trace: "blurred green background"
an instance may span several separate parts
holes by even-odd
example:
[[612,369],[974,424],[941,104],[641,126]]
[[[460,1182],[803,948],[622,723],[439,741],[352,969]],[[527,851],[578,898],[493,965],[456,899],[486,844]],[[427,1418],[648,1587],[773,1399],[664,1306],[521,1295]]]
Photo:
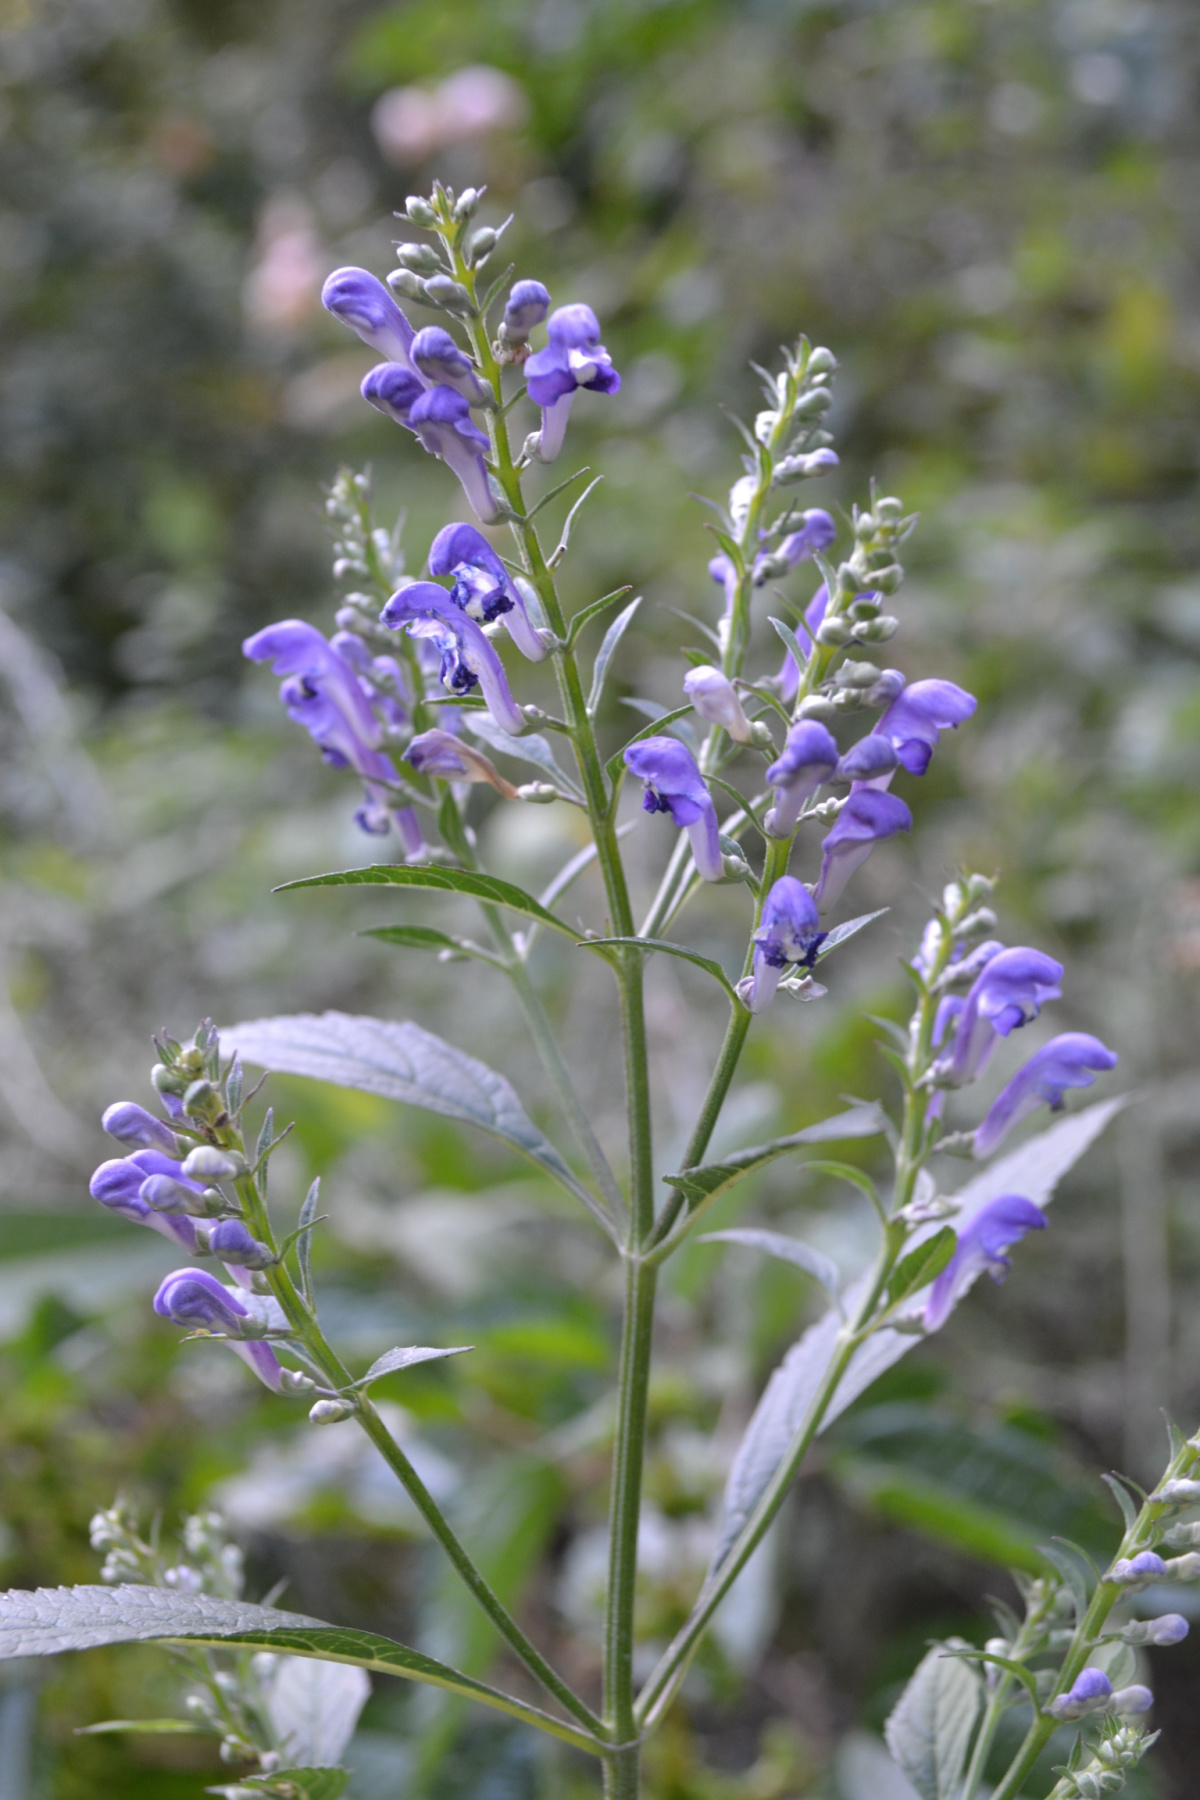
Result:
[[[147,1298],[171,1258],[86,1200],[102,1104],[145,1095],[148,1031],[331,1005],[414,1017],[501,1066],[549,1121],[548,1094],[505,995],[485,976],[354,937],[397,913],[377,896],[271,895],[282,879],[369,859],[347,792],[239,655],[243,635],[291,613],[329,625],[333,601],[320,489],[341,461],[372,466],[382,516],[406,509],[410,569],[456,504],[444,473],[356,398],[370,356],[320,312],[319,283],[339,263],[391,268],[392,211],[433,179],[487,186],[518,271],[595,307],[625,384],[618,400],[577,406],[569,451],[604,475],[564,573],[572,609],[628,580],[648,601],[620,653],[617,688],[676,703],[683,611],[713,615],[700,494],[721,495],[738,470],[723,407],[754,408],[748,364],[803,330],[837,353],[838,476],[806,489],[806,505],[861,501],[871,474],[920,512],[894,660],[968,685],[982,706],[919,787],[913,845],[878,852],[855,891],[893,913],[845,954],[822,1007],[773,1009],[733,1103],[728,1145],[821,1118],[844,1092],[888,1093],[862,1012],[899,1013],[897,962],[931,894],[961,862],[1001,872],[1001,934],[1062,956],[1069,976],[1051,1028],[1095,1030],[1121,1052],[1120,1085],[1142,1096],[1069,1182],[1046,1238],[832,1433],[652,1757],[653,1800],[885,1800],[870,1739],[932,1633],[989,1634],[981,1601],[1055,1531],[1103,1550],[1115,1537],[1095,1471],[1155,1475],[1166,1405],[1191,1429],[1200,1417],[1200,668],[1199,13],[1184,0],[740,0],[279,0],[3,0],[0,4],[0,509],[0,1578],[12,1586],[95,1579],[86,1521],[121,1486],[166,1520],[215,1495],[247,1543],[257,1591],[287,1576],[285,1605],[381,1629],[486,1666],[492,1650],[429,1561],[400,1498],[337,1428],[315,1435],[226,1359],[151,1326]],[[273,1101],[301,1118],[275,1188],[289,1206],[321,1172],[331,1218],[320,1250],[330,1334],[367,1358],[394,1341],[476,1343],[476,1356],[391,1382],[404,1430],[501,1585],[585,1684],[592,1656],[615,1291],[597,1241],[514,1161],[380,1101],[279,1081]],[[814,1304],[801,1275],[697,1247],[669,1282],[653,1423],[644,1615],[647,1644],[669,1632],[695,1581],[729,1450],[766,1373]],[[0,1692],[0,1794],[7,1800],[198,1796],[222,1771],[183,1740],[72,1737],[76,1724],[175,1705],[164,1658],[129,1649],[12,1670]],[[424,1791],[452,1800],[589,1795],[589,1773],[506,1729],[381,1687],[352,1752],[355,1800]],[[685,1129],[719,1025],[703,980],[660,959],[650,983],[663,1159]],[[1153,1661],[1161,1739],[1137,1793],[1191,1800],[1200,1750],[1200,1651],[1185,1644]],[[600,1065],[612,1031],[602,981],[549,954],[546,983],[607,1139],[620,1095]],[[836,1192],[778,1165],[742,1196],[746,1217],[782,1219],[853,1265],[865,1224]],[[531,883],[555,868],[557,813],[480,813],[492,865]],[[684,916],[690,941],[733,958],[744,921],[726,889]],[[651,825],[632,841],[639,880],[667,850]],[[615,748],[632,715],[611,696],[604,724]]]

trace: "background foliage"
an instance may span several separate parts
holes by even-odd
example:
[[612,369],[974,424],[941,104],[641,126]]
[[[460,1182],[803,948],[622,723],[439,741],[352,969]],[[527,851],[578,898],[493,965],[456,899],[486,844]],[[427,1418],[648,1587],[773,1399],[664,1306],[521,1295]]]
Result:
[[[649,602],[619,653],[630,684],[674,704],[681,611],[711,611],[703,512],[686,495],[727,486],[735,449],[719,405],[752,406],[748,362],[802,329],[836,350],[840,473],[813,501],[860,498],[870,472],[925,514],[903,595],[905,668],[952,675],[981,696],[980,714],[925,780],[912,850],[881,849],[863,877],[863,904],[893,904],[821,1008],[774,1009],[730,1122],[745,1140],[820,1118],[845,1090],[884,1091],[861,1014],[901,1005],[895,958],[930,893],[960,861],[1002,869],[1002,929],[1068,961],[1065,1028],[1099,1031],[1144,1097],[1072,1181],[1045,1242],[837,1429],[723,1628],[653,1772],[662,1800],[768,1800],[872,1793],[869,1740],[932,1631],[983,1632],[978,1602],[1053,1531],[1105,1545],[1113,1534],[1092,1470],[1155,1471],[1163,1404],[1192,1426],[1200,1409],[1200,1045],[1194,1018],[1200,946],[1199,216],[1195,180],[1200,21],[1184,0],[843,0],[416,0],[389,8],[338,0],[4,0],[0,13],[3,306],[0,801],[0,1364],[0,1575],[13,1586],[94,1578],[85,1522],[122,1485],[170,1521],[216,1489],[248,1542],[259,1591],[286,1574],[289,1605],[488,1660],[490,1646],[426,1562],[398,1494],[339,1435],[310,1433],[241,1376],[150,1325],[146,1301],[164,1261],[83,1199],[103,1101],[140,1092],[148,1029],[335,1004],[415,1017],[507,1069],[536,1111],[547,1097],[498,986],[353,935],[394,915],[378,896],[270,895],[282,879],[364,859],[346,794],[239,656],[242,636],[280,614],[328,618],[328,556],[318,490],[339,461],[373,462],[382,511],[404,506],[413,572],[445,503],[439,473],[356,400],[361,355],[318,308],[320,279],[340,262],[390,268],[391,210],[431,178],[489,183],[488,218],[513,211],[517,270],[595,306],[626,384],[618,403],[577,412],[580,456],[607,479],[580,527],[569,573],[576,604],[632,580]],[[611,1299],[596,1244],[515,1161],[365,1096],[276,1082],[275,1106],[300,1114],[287,1179],[324,1175],[331,1216],[323,1256],[330,1330],[369,1354],[393,1341],[476,1343],[476,1356],[393,1382],[428,1475],[472,1512],[497,1584],[581,1665],[598,1568],[591,1490],[604,1466]],[[696,1246],[674,1276],[655,1411],[646,1583],[646,1638],[668,1632],[705,1552],[706,1510],[758,1383],[811,1300],[801,1276]],[[171,1740],[73,1739],[74,1723],[172,1705],[161,1659],[129,1650],[55,1664],[40,1698],[31,1791],[60,1800],[110,1793],[194,1796],[219,1775]],[[352,1755],[359,1799],[394,1793],[413,1770],[463,1800],[569,1793],[585,1776],[504,1730],[380,1690]],[[650,987],[668,1147],[706,1073],[705,984],[659,958]],[[1197,1652],[1182,1646],[1158,1665],[1154,1794],[1183,1799],[1197,1758]],[[858,1254],[857,1218],[777,1165],[751,1192],[746,1216],[792,1218],[848,1265]],[[530,807],[480,824],[514,872],[550,870],[549,815]],[[0,1700],[0,1782],[19,1780],[35,1689],[20,1669]],[[480,129],[466,134],[447,79],[483,64]],[[739,915],[722,893],[692,925],[728,951]],[[565,1033],[599,1056],[587,981]],[[597,1071],[591,1096],[603,1135],[616,1098]]]

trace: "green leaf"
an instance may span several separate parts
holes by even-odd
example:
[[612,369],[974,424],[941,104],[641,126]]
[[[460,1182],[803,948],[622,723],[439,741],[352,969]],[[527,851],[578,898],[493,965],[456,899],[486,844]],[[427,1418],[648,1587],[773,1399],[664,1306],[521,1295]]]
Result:
[[945,1654],[967,1662],[981,1662],[1004,1670],[1021,1682],[1037,1705],[1039,1701],[1037,1683],[1034,1675],[1027,1667],[1016,1661],[988,1651],[981,1651],[966,1646],[945,1650]]
[[884,1130],[883,1114],[877,1106],[869,1104],[856,1107],[787,1136],[736,1153],[724,1161],[665,1176],[662,1180],[684,1192],[689,1204],[689,1220],[694,1220],[732,1186],[759,1168],[795,1150],[811,1144],[876,1136]]
[[878,918],[883,916],[891,909],[885,907],[855,918],[832,928],[826,935],[817,953],[817,961],[822,960],[834,949]]
[[241,1777],[232,1785],[205,1789],[206,1793],[225,1796],[247,1790],[260,1792],[267,1795],[281,1795],[292,1789],[296,1800],[339,1800],[350,1778],[350,1771],[341,1768],[323,1767],[314,1769],[292,1768],[278,1770],[269,1775]]
[[591,938],[578,940],[578,946],[596,950],[617,946],[639,948],[644,950],[664,953],[689,962],[703,970],[715,980],[733,1004],[741,1004],[732,985],[718,962],[682,947],[663,940],[634,937],[611,937],[607,938]]
[[608,669],[612,658],[626,630],[633,619],[642,600],[639,595],[623,610],[607,629],[595,662],[591,688],[588,696],[586,709],[589,717],[594,717],[598,710]]
[[459,805],[452,788],[448,786],[443,794],[438,809],[437,819],[438,829],[444,842],[460,862],[470,862],[471,850]]
[[1111,1474],[1102,1474],[1101,1478],[1112,1493],[1121,1513],[1127,1531],[1132,1531],[1136,1524],[1139,1510],[1121,1479]]
[[471,1124],[503,1140],[556,1178],[608,1226],[598,1202],[568,1166],[563,1157],[527,1116],[511,1084],[487,1065],[409,1021],[390,1021],[329,1011],[323,1015],[303,1014],[243,1022],[222,1031],[223,1042],[237,1047],[244,1060],[276,1072],[309,1077],[406,1103]]
[[769,622],[792,656],[798,670],[803,671],[807,665],[808,655],[803,649],[795,632],[783,621],[771,615]]
[[134,1733],[156,1735],[184,1735],[211,1734],[212,1729],[189,1721],[166,1718],[161,1719],[127,1720],[111,1720],[76,1729],[75,1735],[93,1735],[117,1733]]
[[593,618],[631,590],[630,584],[626,584],[582,608],[571,620],[568,627],[567,646],[572,648],[579,634]]
[[372,938],[399,946],[440,952],[449,951],[459,958],[469,957],[494,963],[499,960],[469,940],[457,938],[436,929],[417,926],[391,926],[360,931],[357,936]]
[[895,1304],[932,1282],[946,1267],[953,1257],[957,1244],[957,1234],[951,1226],[944,1225],[935,1233],[923,1241],[901,1259],[894,1269],[887,1288],[887,1299],[890,1304]]
[[527,522],[531,521],[560,494],[589,472],[589,466],[585,466],[557,484],[540,497],[525,516]]
[[301,1289],[305,1299],[310,1305],[312,1298],[311,1251],[312,1231],[315,1222],[320,1190],[320,1178],[316,1177],[310,1186],[298,1218],[298,1236],[296,1240],[296,1252],[301,1281]]
[[378,885],[429,891],[455,892],[526,915],[575,939],[577,933],[518,886],[503,879],[468,869],[450,869],[434,866],[375,865],[367,868],[329,873],[283,884],[277,891],[319,887]]
[[[885,1726],[885,1739],[891,1754],[923,1800],[955,1800],[983,1691],[979,1674],[958,1657],[948,1656],[939,1644],[928,1653],[915,1672]],[[959,1639],[951,1648],[966,1648]]]
[[812,1276],[836,1301],[840,1287],[840,1272],[832,1260],[804,1243],[780,1233],[758,1229],[733,1228],[701,1235],[697,1241],[702,1243],[729,1242],[760,1250],[800,1268]]
[[449,1348],[411,1347],[397,1347],[385,1353],[375,1361],[363,1376],[351,1384],[354,1389],[363,1388],[384,1376],[424,1362],[463,1354],[471,1350],[473,1345]]
[[454,1692],[535,1725],[581,1749],[595,1749],[587,1734],[430,1657],[387,1638],[266,1607],[204,1595],[188,1595],[165,1589],[128,1585],[94,1586],[0,1593],[0,1660],[46,1655],[119,1643],[156,1641],[244,1647],[352,1665]]
[[[595,489],[601,484],[604,476],[597,476],[572,505],[565,519],[557,546],[549,559],[548,566],[552,569],[556,569],[567,553],[575,520],[582,507]],[[576,627],[572,620],[572,642]]]

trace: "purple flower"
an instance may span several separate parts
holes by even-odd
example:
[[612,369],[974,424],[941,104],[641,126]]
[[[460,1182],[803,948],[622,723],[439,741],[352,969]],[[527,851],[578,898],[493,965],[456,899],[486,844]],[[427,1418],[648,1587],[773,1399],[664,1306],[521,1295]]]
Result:
[[524,279],[515,283],[509,294],[504,313],[504,325],[508,339],[513,343],[525,343],[532,329],[546,318],[551,302],[550,294],[541,282],[531,279]]
[[[803,527],[782,540],[775,551],[760,551],[753,562],[752,585],[759,587],[827,548],[836,539],[837,527],[830,515],[822,509],[814,508],[802,513]],[[722,553],[710,560],[708,567],[713,580],[724,586],[726,594],[726,613],[731,612],[737,583],[734,567],[729,557]],[[826,590],[823,584],[810,607],[816,606],[819,596],[819,608],[813,630],[823,616],[827,600]]]
[[519,798],[516,788],[501,776],[490,759],[449,732],[434,728],[413,738],[405,755],[419,773],[448,780],[474,783],[487,782],[508,799]]
[[1130,1559],[1121,1559],[1115,1562],[1107,1578],[1127,1588],[1145,1587],[1166,1574],[1166,1563],[1157,1553],[1147,1550],[1139,1553]]
[[491,400],[491,391],[480,377],[472,360],[459,347],[448,331],[438,326],[428,326],[417,332],[412,342],[409,354],[412,363],[430,384],[442,384],[453,389],[465,398],[470,405],[479,405]]
[[230,1346],[269,1388],[276,1392],[281,1390],[283,1371],[270,1345],[260,1340],[241,1341],[241,1334],[250,1315],[233,1292],[207,1271],[188,1268],[175,1271],[165,1277],[154,1298],[153,1307],[159,1315],[187,1328],[225,1336]]
[[1144,1642],[1159,1646],[1172,1646],[1181,1642],[1189,1635],[1190,1626],[1188,1620],[1179,1614],[1168,1613],[1146,1622]]
[[451,597],[476,622],[482,624],[501,618],[518,648],[531,660],[542,661],[547,653],[546,646],[527,614],[525,604],[502,560],[480,532],[469,523],[459,522],[447,525],[436,535],[429,552],[429,569],[433,576],[454,575]]
[[182,1160],[177,1137],[168,1126],[136,1103],[122,1102],[108,1106],[101,1119],[103,1129],[120,1143],[136,1149],[154,1149],[178,1161]]
[[838,782],[845,781],[886,787],[897,765],[897,753],[890,740],[876,731],[861,738],[840,759],[831,779]]
[[[807,606],[804,617],[805,624],[796,626],[796,634],[802,648],[811,653],[816,632],[823,620],[828,607],[828,592],[826,584],[822,583]],[[798,689],[799,673],[793,654],[788,649],[777,678],[780,683],[780,698],[786,706],[794,701]]]
[[466,693],[478,685],[495,722],[513,736],[525,731],[526,720],[512,696],[499,657],[478,624],[463,612],[446,591],[432,582],[415,582],[399,590],[386,604],[380,619],[393,630],[408,625],[410,635],[431,637],[441,652],[441,683],[451,693]]
[[891,794],[869,787],[854,787],[833,827],[824,840],[821,870],[814,894],[819,910],[824,911],[834,905],[854,872],[865,862],[878,842],[912,828],[912,816],[907,806]]
[[269,1247],[254,1238],[242,1221],[230,1218],[221,1220],[208,1231],[210,1251],[228,1265],[236,1265],[242,1270],[248,1271],[264,1269],[276,1261]]
[[592,309],[581,303],[558,308],[547,322],[548,345],[528,358],[525,368],[529,396],[542,410],[542,427],[538,436],[536,453],[542,462],[552,462],[561,448],[574,395],[581,387],[611,395],[620,389],[620,379],[605,348],[599,343],[600,327]]
[[836,742],[825,726],[813,720],[802,720],[789,729],[784,749],[777,761],[768,768],[766,779],[775,788],[775,805],[764,821],[769,834],[781,837],[788,836],[796,826],[802,807],[822,783],[828,781],[838,762],[839,754]]
[[387,289],[375,276],[360,268],[346,267],[333,272],[325,282],[321,296],[324,307],[355,332],[364,342],[394,363],[406,365],[414,336],[413,329]]
[[764,905],[761,924],[754,934],[753,974],[738,984],[738,992],[750,1013],[760,1013],[770,1004],[785,968],[792,963],[811,969],[826,934],[820,930],[817,909],[810,890],[793,876],[783,876],[774,883]]
[[490,487],[484,457],[490,448],[488,437],[471,421],[469,404],[462,394],[447,386],[441,385],[426,390],[409,409],[407,425],[416,433],[425,449],[445,462],[457,476],[472,507],[484,522],[493,521],[500,515],[501,507]]
[[1153,1705],[1153,1697],[1149,1689],[1138,1683],[1113,1691],[1108,1677],[1099,1669],[1090,1667],[1083,1670],[1067,1694],[1058,1695],[1045,1708],[1046,1713],[1055,1719],[1069,1721],[1100,1711],[1127,1715],[1148,1712]]
[[644,810],[668,812],[676,825],[688,831],[697,870],[703,879],[715,882],[724,874],[716,813],[709,791],[692,755],[682,743],[669,736],[653,736],[627,746],[623,758],[631,773],[645,782]]
[[335,766],[352,768],[363,780],[367,803],[355,814],[362,829],[374,833],[387,832],[390,818],[396,825],[410,855],[425,847],[415,815],[410,808],[393,808],[384,784],[396,782],[396,770],[389,757],[378,748],[382,731],[354,665],[312,625],[298,620],[284,620],[261,631],[243,642],[243,653],[252,660],[273,662],[275,674],[286,677],[279,692],[289,716],[308,730],[327,761]]
[[957,1025],[951,1054],[938,1071],[949,1085],[958,1086],[975,1079],[987,1064],[998,1036],[1005,1037],[1037,1017],[1043,1004],[1060,996],[1061,964],[1040,952],[1026,947],[1013,947],[991,956],[971,987]]
[[1007,1195],[988,1202],[961,1232],[951,1261],[933,1283],[925,1309],[924,1322],[926,1331],[936,1331],[945,1322],[960,1295],[985,1269],[997,1283],[1002,1281],[1010,1264],[1004,1252],[1030,1229],[1045,1229],[1046,1221],[1040,1208],[1024,1197]]
[[195,1253],[196,1229],[190,1217],[156,1211],[153,1201],[157,1182],[167,1182],[200,1196],[204,1186],[180,1178],[178,1163],[156,1150],[139,1150],[127,1158],[109,1160],[99,1165],[92,1175],[89,1185],[90,1194],[109,1210],[133,1222],[147,1226],[190,1253]]
[[973,696],[950,681],[931,679],[916,682],[906,687],[891,704],[876,726],[876,732],[890,739],[896,748],[899,761],[908,772],[920,776],[926,771],[941,730],[956,727],[974,714],[977,704]]
[[802,515],[804,522],[800,530],[792,533],[782,540],[776,554],[790,569],[798,563],[824,551],[833,543],[837,535],[837,527],[831,516],[824,509],[814,508],[805,511]]
[[418,374],[406,364],[386,362],[373,367],[363,379],[360,388],[361,395],[370,404],[398,423],[408,426],[411,409],[426,391],[426,385]]
[[752,740],[752,730],[733,685],[720,669],[710,665],[701,665],[690,670],[683,682],[684,691],[697,713],[708,722],[723,727],[736,742],[746,743]]
[[1066,1088],[1088,1087],[1094,1084],[1094,1072],[1112,1070],[1119,1058],[1094,1036],[1082,1033],[1061,1034],[1039,1049],[1002,1090],[974,1134],[974,1156],[983,1157],[993,1151],[1015,1124],[1044,1104],[1054,1111],[1061,1111]]

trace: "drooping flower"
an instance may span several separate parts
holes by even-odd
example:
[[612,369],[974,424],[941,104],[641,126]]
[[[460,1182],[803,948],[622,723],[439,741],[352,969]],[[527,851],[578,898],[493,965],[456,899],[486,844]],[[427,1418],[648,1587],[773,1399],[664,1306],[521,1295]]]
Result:
[[940,1076],[950,1085],[958,1086],[975,1079],[985,1066],[999,1037],[1006,1037],[1038,1016],[1042,1004],[1060,997],[1061,963],[1029,947],[1013,947],[991,956],[972,985],[957,1024],[951,1054],[939,1067]]
[[750,742],[753,736],[751,723],[746,716],[733,685],[720,669],[710,665],[700,665],[689,670],[683,681],[684,691],[697,713],[708,722],[723,727],[734,740],[741,743]]
[[223,1219],[209,1229],[209,1245],[211,1252],[227,1265],[237,1265],[239,1269],[251,1271],[265,1269],[276,1261],[269,1247],[254,1238],[244,1223],[237,1219]]
[[808,888],[793,876],[783,876],[774,883],[764,905],[761,924],[754,934],[753,973],[737,985],[739,995],[751,1013],[761,1012],[770,1004],[785,968],[792,963],[811,969],[826,933],[820,930],[816,904]]
[[469,404],[462,394],[447,386],[439,385],[425,391],[410,408],[407,422],[427,451],[444,461],[460,480],[467,498],[481,520],[491,522],[500,516],[501,506],[490,486],[484,458],[490,447],[488,437],[471,421]]
[[542,410],[542,424],[535,451],[540,461],[552,462],[562,447],[570,409],[580,387],[606,394],[617,393],[621,379],[600,339],[600,326],[592,309],[583,303],[560,307],[547,319],[548,345],[528,358],[525,368],[529,396]]
[[1010,1264],[1004,1252],[1029,1230],[1045,1228],[1047,1222],[1040,1208],[1026,1198],[1007,1194],[994,1200],[983,1207],[960,1233],[953,1257],[933,1283],[924,1313],[924,1323],[926,1331],[935,1331],[943,1324],[960,1296],[982,1272],[987,1271],[995,1282],[1002,1282]]
[[546,318],[551,302],[550,294],[541,282],[531,279],[522,279],[515,283],[509,294],[504,313],[504,326],[509,341],[513,343],[526,343],[532,329]]
[[516,788],[502,776],[488,757],[449,732],[435,728],[413,738],[405,754],[417,772],[452,781],[489,784],[508,799],[519,798]]
[[878,732],[872,732],[859,740],[841,757],[831,779],[838,782],[846,781],[860,783],[866,786],[886,786],[897,766],[897,753],[890,740]]
[[500,617],[514,642],[529,660],[542,661],[548,649],[528,615],[524,600],[499,555],[475,527],[465,522],[454,522],[441,529],[433,541],[428,558],[430,573],[435,576],[453,575],[454,581],[449,594],[468,616],[485,625]]
[[194,1253],[196,1246],[196,1228],[192,1219],[178,1210],[169,1213],[156,1210],[152,1198],[156,1182],[168,1183],[201,1196],[204,1190],[201,1184],[183,1181],[177,1161],[154,1149],[142,1149],[128,1157],[108,1160],[97,1167],[89,1182],[90,1195],[109,1210],[132,1222],[147,1226],[189,1253]]
[[1095,1037],[1084,1033],[1061,1033],[1035,1053],[998,1095],[974,1135],[974,1156],[983,1158],[996,1148],[1014,1125],[1044,1104],[1060,1112],[1065,1089],[1092,1086],[1097,1073],[1114,1069],[1119,1057]]
[[769,834],[781,837],[788,836],[795,827],[804,804],[833,773],[839,758],[837,743],[825,726],[814,720],[802,720],[789,729],[784,749],[777,761],[768,768],[766,778],[775,791],[775,807],[766,815],[765,826]]
[[1055,1697],[1044,1709],[1050,1717],[1064,1721],[1072,1721],[1092,1713],[1105,1712],[1126,1715],[1148,1712],[1153,1706],[1153,1694],[1142,1684],[1133,1684],[1114,1691],[1108,1677],[1098,1668],[1090,1667],[1083,1670],[1067,1693]]
[[154,1310],[161,1316],[192,1331],[200,1330],[225,1337],[230,1347],[269,1388],[276,1392],[281,1391],[283,1370],[269,1344],[257,1338],[241,1339],[251,1314],[234,1293],[207,1271],[188,1268],[175,1271],[165,1277],[153,1299]]
[[782,540],[775,555],[784,561],[789,568],[827,549],[836,540],[837,530],[835,522],[828,512],[814,507],[803,512],[803,526]]
[[1131,1558],[1116,1560],[1109,1572],[1108,1579],[1131,1590],[1142,1589],[1166,1575],[1166,1565],[1162,1557],[1153,1551],[1143,1550]]
[[373,367],[363,379],[360,385],[361,396],[370,404],[398,423],[408,426],[411,409],[426,391],[426,384],[414,369],[405,364],[386,362]]
[[688,831],[697,870],[704,880],[719,880],[724,873],[716,812],[706,784],[691,753],[677,739],[667,736],[653,736],[627,746],[623,758],[631,773],[645,782],[644,809],[651,812],[669,813],[676,825]]
[[389,820],[395,823],[409,855],[424,848],[419,825],[411,808],[393,807],[385,784],[397,782],[396,770],[390,758],[379,749],[381,727],[354,666],[314,626],[299,620],[284,620],[255,634],[243,642],[243,653],[253,661],[272,661],[275,674],[284,677],[279,694],[290,717],[309,731],[325,759],[336,766],[352,768],[363,780],[367,802],[355,815],[362,829],[372,833],[387,832]]
[[870,855],[876,844],[899,833],[911,830],[912,818],[908,807],[893,795],[870,787],[854,787],[831,830],[824,840],[821,870],[814,894],[819,910],[824,911],[834,905],[851,877]]
[[954,728],[972,716],[977,707],[975,698],[952,682],[938,679],[916,681],[905,687],[876,724],[875,732],[890,739],[896,749],[898,760],[909,773],[923,775],[929,764],[941,730]]
[[414,336],[413,328],[382,282],[367,271],[357,267],[346,267],[335,271],[327,279],[322,290],[322,305],[342,322],[350,327],[367,344],[396,365],[409,366],[409,352]]
[[444,589],[432,582],[414,582],[397,591],[386,604],[381,615],[382,623],[395,630],[407,625],[410,635],[431,637],[441,652],[441,681],[450,693],[466,693],[478,685],[495,722],[513,736],[525,731],[526,720],[512,696],[500,659],[479,625],[461,609]]
[[109,1106],[101,1117],[102,1128],[119,1142],[133,1149],[154,1149],[169,1157],[182,1160],[178,1139],[173,1131],[162,1121],[137,1104],[130,1102],[119,1102]]
[[428,326],[417,332],[410,347],[410,361],[431,385],[441,384],[450,387],[460,394],[473,406],[491,401],[491,391],[481,378],[472,359],[463,352],[448,331],[439,326]]

